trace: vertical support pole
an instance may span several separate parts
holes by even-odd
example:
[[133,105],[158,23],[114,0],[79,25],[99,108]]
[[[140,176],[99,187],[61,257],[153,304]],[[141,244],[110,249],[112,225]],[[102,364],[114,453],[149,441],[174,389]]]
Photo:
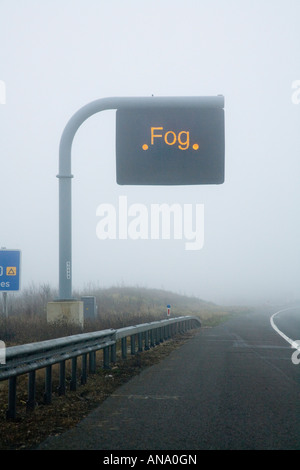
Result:
[[9,379],[8,404],[8,409],[6,413],[6,419],[9,420],[15,420],[16,416],[16,376],[14,376]]
[[66,126],[61,137],[59,152],[59,173],[57,176],[59,179],[59,300],[70,300],[72,297],[72,221],[71,198],[71,181],[72,177],[71,170],[71,150],[74,137],[78,129],[85,120],[93,114],[106,108],[102,104],[102,100],[98,100],[85,106],[75,113],[69,121]]
[[35,379],[36,375],[36,371],[34,370],[30,372],[29,371],[28,378],[28,402],[27,400],[26,407],[27,411],[31,411],[34,410],[35,406],[35,401],[36,383]]
[[68,174],[69,175],[58,175],[59,181],[59,290],[60,300],[70,300],[72,297],[72,246],[71,213],[71,183],[72,175]]

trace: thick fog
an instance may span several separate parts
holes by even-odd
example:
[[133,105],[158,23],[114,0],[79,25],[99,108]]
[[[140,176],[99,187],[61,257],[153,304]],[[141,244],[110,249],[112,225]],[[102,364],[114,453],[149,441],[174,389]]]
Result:
[[[96,114],[85,121],[75,136],[72,149],[73,267],[73,287],[125,285],[161,288],[220,303],[293,301],[299,297],[300,273],[300,221],[299,217],[300,189],[300,57],[299,0],[158,0],[25,0],[0,0],[0,150],[1,154],[0,189],[1,198],[0,247],[22,250],[21,289],[31,284],[49,283],[53,288],[58,286],[58,154],[61,135],[68,121],[77,110],[91,101],[104,97],[155,96],[225,96],[225,183],[220,185],[170,186],[121,186],[116,183],[115,129],[116,111],[109,110]],[[100,205],[107,204],[118,212],[123,200],[132,211],[127,222],[134,220],[132,205],[139,204],[150,217],[152,204],[178,204],[183,210],[185,203],[194,209],[193,228],[197,227],[196,206],[201,209],[198,222],[199,242],[195,249],[187,249],[185,237],[154,238],[134,239],[134,229],[122,240],[117,231],[115,239],[99,239]]]

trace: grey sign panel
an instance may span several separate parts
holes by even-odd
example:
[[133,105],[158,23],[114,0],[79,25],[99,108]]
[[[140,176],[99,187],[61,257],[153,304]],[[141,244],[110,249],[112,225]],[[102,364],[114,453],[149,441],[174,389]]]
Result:
[[117,183],[121,185],[182,185],[205,184],[222,184],[224,180],[224,157],[225,153],[224,132],[224,109],[216,107],[186,108],[154,108],[119,109],[116,114],[116,159]]
[[97,312],[96,297],[94,296],[82,296],[81,299],[82,302],[83,300],[84,314],[84,319],[95,319],[96,317]]

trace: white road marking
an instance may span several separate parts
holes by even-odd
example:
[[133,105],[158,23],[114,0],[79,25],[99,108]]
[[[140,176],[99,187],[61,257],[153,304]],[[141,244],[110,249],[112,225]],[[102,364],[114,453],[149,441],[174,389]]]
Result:
[[276,325],[274,321],[274,317],[279,314],[279,313],[298,308],[299,307],[291,307],[279,311],[275,313],[271,316],[270,321],[272,328],[282,337],[290,344],[292,348],[300,350],[300,347],[299,340],[294,340],[290,338],[281,331]]

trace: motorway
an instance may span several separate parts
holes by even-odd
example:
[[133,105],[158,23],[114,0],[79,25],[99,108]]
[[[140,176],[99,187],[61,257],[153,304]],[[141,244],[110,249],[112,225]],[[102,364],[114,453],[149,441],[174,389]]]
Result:
[[295,365],[290,358],[295,351],[288,341],[273,328],[271,321],[289,338],[300,341],[300,309],[288,310],[272,317],[280,308],[265,307],[234,317],[215,328],[202,328],[188,341],[159,363],[146,369],[118,389],[76,427],[58,436],[49,437],[38,449],[43,450],[75,449],[112,450],[235,450],[300,450],[300,365]]

